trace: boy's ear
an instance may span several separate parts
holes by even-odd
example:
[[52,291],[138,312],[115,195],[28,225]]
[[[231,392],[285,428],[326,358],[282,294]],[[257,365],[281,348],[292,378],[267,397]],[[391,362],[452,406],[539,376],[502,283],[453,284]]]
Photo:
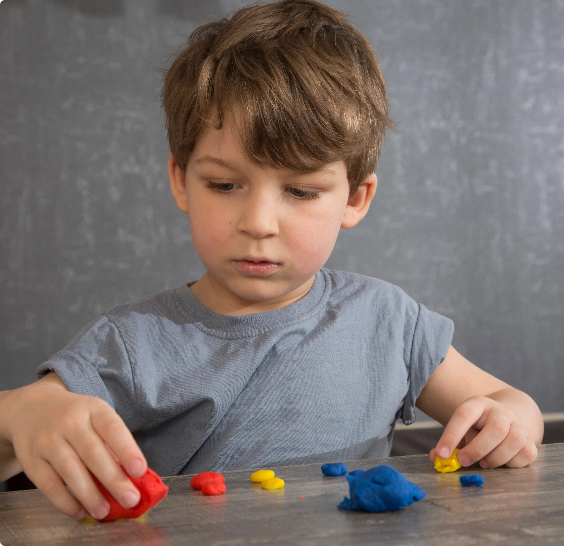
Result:
[[354,227],[356,225],[364,218],[368,211],[372,200],[375,194],[377,186],[377,178],[374,172],[363,181],[354,195],[348,200],[341,225],[341,227],[346,229]]
[[170,185],[172,194],[175,200],[177,205],[181,211],[188,213],[188,205],[186,191],[186,173],[182,171],[174,159],[172,153],[170,153],[168,158],[167,165]]

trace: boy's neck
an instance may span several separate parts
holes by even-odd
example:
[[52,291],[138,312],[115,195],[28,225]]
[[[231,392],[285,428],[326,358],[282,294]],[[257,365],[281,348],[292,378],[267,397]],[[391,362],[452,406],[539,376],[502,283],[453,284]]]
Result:
[[286,307],[302,299],[309,291],[313,285],[316,276],[314,276],[294,290],[277,298],[264,300],[250,300],[233,293],[226,287],[215,279],[207,271],[206,274],[198,281],[190,286],[190,290],[202,305],[214,312],[220,314],[234,316],[241,316],[278,310]]

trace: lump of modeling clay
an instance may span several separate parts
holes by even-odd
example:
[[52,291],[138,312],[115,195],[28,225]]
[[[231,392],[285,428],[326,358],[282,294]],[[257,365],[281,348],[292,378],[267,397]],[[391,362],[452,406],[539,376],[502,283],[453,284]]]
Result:
[[131,519],[139,517],[159,503],[167,495],[169,488],[164,484],[159,476],[152,469],[147,469],[144,475],[137,478],[129,477],[132,482],[140,493],[140,502],[134,507],[130,509],[122,507],[99,481],[96,477],[92,475],[94,481],[101,492],[110,505],[110,510],[107,516],[99,521],[113,521],[117,519]]
[[345,474],[349,471],[344,463],[328,463],[321,466],[321,470],[324,475],[329,476],[339,476]]
[[220,483],[224,484],[225,480],[223,475],[217,472],[205,471],[207,472],[202,472],[193,476],[190,482],[191,486],[195,489],[202,490],[204,484],[208,482]]
[[201,490],[204,495],[219,495],[226,492],[225,479],[223,475],[217,472],[208,471],[202,472],[192,477],[190,484],[195,489]]
[[271,478],[261,482],[261,487],[264,489],[271,490],[280,489],[284,488],[285,483],[283,479],[277,478]]
[[267,480],[271,479],[275,477],[275,472],[271,470],[267,470],[263,469],[264,470],[259,470],[251,474],[250,479],[251,482],[256,483],[261,483]]
[[203,494],[211,496],[214,495],[218,495],[222,494],[226,492],[226,487],[223,482],[215,481],[208,481],[203,484],[201,488]]
[[462,466],[459,462],[457,456],[458,450],[460,449],[456,448],[449,458],[443,458],[436,456],[434,463],[434,468],[439,472],[443,473],[452,472],[458,470]]
[[370,512],[382,512],[402,509],[425,497],[425,491],[420,488],[390,466],[382,465],[365,471],[355,471],[355,475],[348,474],[346,477],[349,483],[350,498],[346,497],[338,506],[339,509],[356,510],[362,510]]
[[460,476],[460,481],[461,485],[465,487],[472,486],[472,485],[479,486],[483,485],[485,479],[481,476],[476,474],[471,474],[473,475],[468,475]]

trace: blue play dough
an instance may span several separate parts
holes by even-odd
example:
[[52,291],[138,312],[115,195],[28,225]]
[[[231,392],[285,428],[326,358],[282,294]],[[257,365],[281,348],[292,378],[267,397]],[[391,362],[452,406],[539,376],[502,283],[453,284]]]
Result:
[[370,512],[382,512],[402,509],[425,497],[425,491],[410,481],[400,473],[388,465],[383,465],[364,471],[355,471],[354,476],[350,473],[346,476],[349,483],[350,498],[346,497],[338,506],[339,509],[354,510],[362,510]]
[[321,470],[324,475],[329,476],[339,476],[345,474],[349,471],[344,463],[329,463],[322,465]]
[[475,474],[471,475],[466,475],[460,476],[460,482],[464,487],[475,485],[475,486],[479,486],[483,485],[484,481],[484,479],[482,476]]

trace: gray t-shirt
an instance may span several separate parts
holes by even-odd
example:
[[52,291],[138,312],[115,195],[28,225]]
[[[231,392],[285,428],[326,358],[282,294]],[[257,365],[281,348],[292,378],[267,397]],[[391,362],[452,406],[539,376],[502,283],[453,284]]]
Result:
[[409,425],[414,419],[414,403],[435,368],[442,362],[452,341],[453,322],[412,301],[399,287],[366,276],[323,269],[317,273],[313,287],[304,298],[281,310],[238,317],[216,314],[200,304],[187,285],[136,302],[114,308],[82,330],[68,345],[38,368],[39,377],[53,369],[72,392],[101,397],[109,403],[124,420],[155,471],[161,475],[270,466],[388,456],[396,418]]

